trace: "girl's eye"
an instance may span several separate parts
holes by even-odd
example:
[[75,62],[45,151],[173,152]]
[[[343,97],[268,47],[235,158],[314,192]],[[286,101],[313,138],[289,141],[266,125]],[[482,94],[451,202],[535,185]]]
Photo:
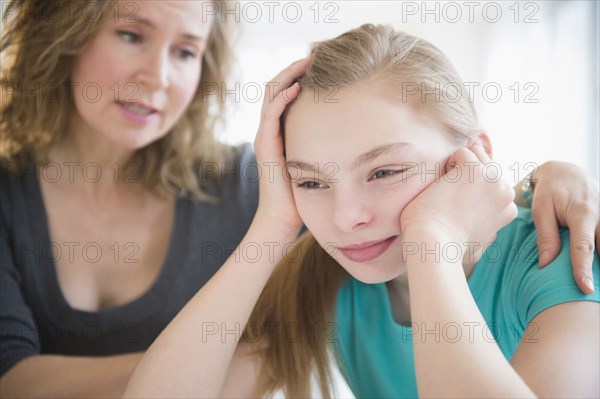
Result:
[[314,181],[304,181],[306,182],[298,183],[297,183],[296,187],[307,189],[316,189],[323,188],[326,186],[322,184]]
[[116,33],[126,41],[132,43],[137,43],[141,42],[141,36],[133,32],[129,31],[124,31],[120,30]]
[[380,170],[375,172],[372,176],[373,179],[379,179],[395,175],[396,174],[403,172],[403,170],[397,170],[383,169],[385,170]]

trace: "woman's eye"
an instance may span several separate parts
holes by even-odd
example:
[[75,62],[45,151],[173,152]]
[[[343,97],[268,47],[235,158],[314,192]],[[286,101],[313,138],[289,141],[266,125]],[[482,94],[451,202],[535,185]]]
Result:
[[178,56],[182,59],[186,60],[190,59],[194,59],[198,57],[196,53],[192,51],[188,50],[178,50]]
[[132,43],[137,43],[141,42],[141,36],[136,33],[129,31],[124,31],[120,30],[116,33],[126,41]]
[[298,183],[297,182],[297,187],[301,188],[310,189],[317,189],[326,187],[322,184],[314,181],[304,181],[306,182]]

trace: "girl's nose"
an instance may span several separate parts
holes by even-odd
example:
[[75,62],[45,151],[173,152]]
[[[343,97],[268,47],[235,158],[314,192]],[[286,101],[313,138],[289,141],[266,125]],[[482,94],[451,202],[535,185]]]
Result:
[[344,232],[351,232],[361,228],[369,224],[373,218],[372,204],[368,199],[363,196],[360,192],[356,191],[344,190],[346,191],[336,193],[333,215],[334,222],[339,229]]

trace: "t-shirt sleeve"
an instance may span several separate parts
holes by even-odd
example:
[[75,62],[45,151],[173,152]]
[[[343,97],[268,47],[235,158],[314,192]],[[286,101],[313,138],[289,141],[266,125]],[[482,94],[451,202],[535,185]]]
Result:
[[41,353],[37,330],[31,311],[25,301],[21,288],[21,276],[14,263],[15,249],[9,241],[4,221],[0,220],[0,351],[0,378],[17,363],[27,357]]
[[[535,248],[535,261],[530,263],[528,269],[524,275],[517,293],[517,301],[520,319],[524,326],[528,325],[538,314],[551,307],[559,304],[574,301],[589,301],[600,302],[600,264],[598,255],[595,251],[592,269],[594,278],[595,292],[591,296],[581,292],[574,279],[571,260],[570,239],[570,232],[565,229],[560,232],[562,246],[559,255],[546,267],[539,269],[538,264],[537,247],[534,247],[536,236],[535,232],[530,238],[530,245],[523,247]],[[522,258],[526,253],[520,253]]]

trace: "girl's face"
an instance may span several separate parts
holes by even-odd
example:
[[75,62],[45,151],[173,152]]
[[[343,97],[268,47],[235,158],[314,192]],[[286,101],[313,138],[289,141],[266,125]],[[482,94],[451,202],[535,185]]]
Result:
[[441,127],[412,110],[409,106],[393,101],[362,86],[354,86],[337,92],[337,103],[317,102],[311,91],[304,91],[301,98],[290,109],[286,121],[286,153],[288,170],[291,177],[294,196],[299,214],[318,242],[354,277],[366,283],[388,282],[406,271],[402,261],[400,215],[406,205],[443,173],[446,162],[457,147]]
[[74,87],[74,101],[77,112],[74,128],[87,134],[98,134],[123,148],[133,150],[141,148],[162,137],[171,129],[189,105],[197,89],[201,71],[201,61],[212,21],[202,14],[203,2],[191,1],[137,1],[133,2],[123,2],[109,10],[99,31],[76,60],[72,76]]

